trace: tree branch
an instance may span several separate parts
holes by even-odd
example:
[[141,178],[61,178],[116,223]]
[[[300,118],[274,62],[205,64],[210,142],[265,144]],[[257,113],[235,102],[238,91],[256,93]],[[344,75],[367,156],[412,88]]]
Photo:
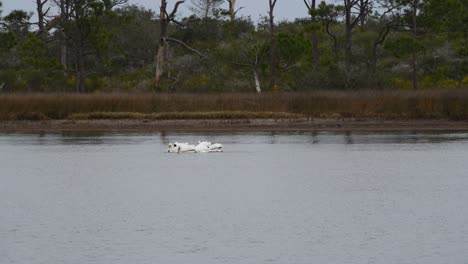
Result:
[[311,8],[311,4],[310,6],[307,0],[303,0],[308,10],[310,11],[312,7]]
[[241,7],[237,9],[237,10],[233,13],[236,14],[241,10],[245,8],[246,7]]
[[165,38],[166,41],[174,42],[182,46],[188,50],[194,53],[195,53],[203,59],[205,58],[205,57],[202,53],[195,49],[189,46],[185,43],[184,42],[177,39],[171,38]]
[[169,20],[174,23],[183,28],[187,27],[186,26],[186,25],[174,19]]
[[329,27],[332,22],[332,20],[329,20],[326,25],[326,29],[327,33],[331,38],[332,36],[332,38],[336,43],[336,39],[337,40],[335,35],[332,33],[331,32],[329,29]]
[[276,6],[277,0],[274,0],[272,6],[274,8]]
[[378,37],[374,43],[374,47],[375,47],[383,43],[390,32],[392,26],[390,25],[394,22],[388,22],[385,27],[379,32],[379,36]]
[[173,10],[170,15],[169,18],[171,18],[171,19],[175,17],[175,13],[176,14],[179,7],[179,6],[185,2],[185,0],[183,0],[176,2],[176,3]]
[[239,66],[252,67],[255,65],[251,64],[243,63],[234,62],[230,62],[233,64]]

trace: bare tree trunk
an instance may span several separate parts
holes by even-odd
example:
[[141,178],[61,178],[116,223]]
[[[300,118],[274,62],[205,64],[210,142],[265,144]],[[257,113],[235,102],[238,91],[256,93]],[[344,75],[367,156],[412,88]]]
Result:
[[318,39],[317,32],[313,30],[311,38],[313,53],[313,62],[315,71],[318,71],[320,67],[320,55],[318,43]]
[[[173,22],[178,24],[182,24],[174,19],[177,12],[179,6],[185,2],[185,0],[180,0],[176,2],[174,8],[170,14],[167,11],[167,0],[161,0],[159,23],[160,25],[160,36],[157,54],[156,59],[156,66],[155,79],[154,84],[155,88],[160,88],[161,76],[162,78],[167,61],[167,41],[171,39],[167,37],[168,32],[167,31],[169,23]],[[186,44],[180,41],[173,39],[172,40],[193,51],[195,50],[190,48]]]
[[160,81],[163,74],[167,56],[167,41],[166,43],[167,33],[168,19],[166,10],[167,6],[167,0],[162,0],[160,10],[160,37],[157,54],[156,59],[156,66],[155,83],[155,87],[158,88],[160,87]]
[[[311,39],[313,55],[313,60],[314,70],[317,71],[319,70],[320,54],[319,52],[318,39],[317,31],[313,30],[315,31],[312,31]],[[304,4],[305,3],[311,17],[312,24],[317,22],[316,12],[315,14],[316,8],[316,0],[312,0],[309,4],[308,0],[304,0]]]
[[377,71],[377,49],[378,45],[374,44],[372,51],[371,68],[372,66],[371,72],[372,70],[372,75],[376,75],[375,74]]
[[[361,21],[362,17],[365,17],[369,11],[369,0],[344,0],[345,18],[345,63],[347,73],[351,70],[352,58],[352,32],[355,27],[359,21]],[[357,16],[353,15],[353,11],[358,7],[359,8]]]
[[44,11],[44,5],[49,1],[47,0],[36,0],[37,13],[38,19],[38,25],[39,33],[42,34],[45,32],[45,23],[44,18],[48,11]]
[[[417,72],[418,70],[417,57],[416,50],[417,49],[413,48],[412,57],[412,72],[413,90],[418,90],[418,76]],[[417,10],[419,2],[418,0],[413,0],[413,5],[412,3],[413,10],[412,15],[413,31],[412,29],[413,37],[416,42],[417,38]]]
[[65,75],[68,67],[67,64],[67,36],[63,27],[68,18],[68,5],[64,2],[67,0],[60,0],[60,21],[62,25],[61,32],[60,36],[61,56],[60,60],[64,70],[65,70]]
[[75,62],[74,69],[74,89],[76,93],[79,93],[80,91],[79,78],[80,80],[79,71],[78,60],[79,56],[77,51],[75,51],[75,56],[77,61]]
[[203,11],[205,11],[204,15],[204,19],[207,19],[208,18],[210,13],[211,7],[212,2],[211,1],[207,1],[206,9]]
[[270,38],[270,43],[271,47],[270,51],[271,55],[270,72],[270,89],[275,90],[277,86],[277,79],[276,81],[277,75],[277,49],[275,32],[274,15],[274,9],[277,2],[277,0],[269,0],[269,16]]
[[77,92],[80,93],[86,92],[85,91],[86,71],[83,50],[83,46],[84,46],[82,42],[80,42],[77,47],[76,53],[77,61],[76,71],[75,86]]
[[257,66],[255,66],[253,67],[254,73],[255,87],[258,94],[262,93],[261,92],[261,88],[260,81],[259,77],[258,70]]
[[345,22],[345,63],[346,71],[350,71],[351,66],[352,54],[352,36],[351,7],[346,7]]
[[66,38],[66,34],[65,32],[61,32],[60,47],[61,45],[61,56],[60,60],[64,70],[66,72],[68,68],[67,63],[67,51]]
[[365,0],[360,0],[360,4],[359,9],[360,7],[360,13],[363,14],[360,18],[360,23],[361,29],[363,29],[364,30],[366,22],[367,16],[368,9],[367,11],[368,6],[366,5]]
[[236,3],[236,0],[227,0],[229,3],[229,11],[230,19],[232,23],[235,21],[236,13],[235,7]]
[[83,3],[78,0],[74,0],[73,8],[75,9],[75,17],[74,17],[78,24],[76,31],[76,40],[75,44],[77,65],[77,70],[78,80],[76,80],[79,84],[77,88],[78,92],[85,92],[85,84],[86,76],[84,52],[85,44],[85,36],[84,38],[85,33],[83,29],[78,21],[81,21],[82,17],[81,16],[81,11]]
[[[155,87],[158,88],[160,87],[160,81],[163,74],[167,56],[167,51],[166,47],[167,43],[161,43],[160,41],[156,58],[156,68],[155,83]],[[164,42],[166,41],[161,41]]]
[[345,62],[346,70],[349,71],[351,67],[352,59],[352,35],[351,31],[349,27],[346,27],[345,34]]
[[338,50],[338,42],[337,38],[330,30],[330,25],[332,22],[331,20],[326,23],[326,30],[328,35],[332,38],[333,42],[335,62],[338,62],[339,57]]

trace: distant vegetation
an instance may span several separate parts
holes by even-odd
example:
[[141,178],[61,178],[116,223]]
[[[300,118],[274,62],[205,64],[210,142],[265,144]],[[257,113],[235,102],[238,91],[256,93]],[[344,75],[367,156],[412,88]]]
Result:
[[[161,9],[156,12],[140,6],[129,5],[126,0],[37,0],[36,13],[37,21],[31,21],[32,14],[19,10],[6,14],[0,12],[0,92],[128,92],[132,93],[163,92],[195,93],[208,92],[309,92],[317,90],[386,90],[459,89],[468,88],[468,10],[466,0],[345,0],[321,2],[313,0],[304,0],[303,17],[292,21],[275,21],[276,3],[289,0],[263,0],[270,11],[257,24],[247,17],[240,17],[237,13],[240,6],[233,0],[161,1]],[[254,98],[247,95],[213,96],[197,99],[187,95],[158,97],[143,95],[124,98],[120,95],[90,97],[60,96],[61,102],[55,101],[57,95],[41,97],[36,94],[26,98],[1,97],[1,113],[8,111],[39,111],[51,119],[80,112],[124,111],[145,113],[165,111],[232,110],[265,111],[281,111],[314,115],[319,111],[347,116],[387,115],[389,111],[398,116],[466,116],[466,93],[457,91],[452,93],[356,93],[329,93],[322,99],[321,92],[303,96],[285,95],[284,99],[273,96]],[[182,5],[191,7],[192,15],[181,18],[179,10]],[[449,98],[456,101],[451,105],[445,102]],[[180,105],[180,100],[189,105]]]
[[361,90],[359,91],[318,91],[307,93],[267,93],[260,95],[252,93],[238,93],[206,94],[202,96],[194,94],[163,94],[159,93],[139,94],[122,94],[118,93],[98,94],[20,94],[0,95],[0,120],[35,120],[58,119],[151,119],[155,120],[168,119],[266,119],[325,118],[339,119],[344,118],[404,119],[439,119],[468,120],[468,90],[395,91],[381,91]]

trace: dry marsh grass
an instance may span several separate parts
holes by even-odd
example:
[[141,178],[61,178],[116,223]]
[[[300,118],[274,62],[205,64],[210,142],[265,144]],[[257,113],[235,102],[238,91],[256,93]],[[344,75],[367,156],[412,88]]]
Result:
[[222,112],[174,112],[152,113],[146,114],[142,113],[122,112],[98,112],[79,114],[74,114],[69,117],[71,119],[84,120],[107,119],[137,119],[160,120],[183,120],[188,119],[195,120],[218,119],[294,119],[303,118],[304,116],[300,114],[277,112],[255,112],[233,111],[226,111]]
[[32,120],[80,118],[85,119],[197,119],[290,118],[304,117],[353,118],[414,119],[433,119],[438,118],[458,120],[468,120],[468,90],[418,91],[319,91],[310,93],[246,94],[81,94],[12,94],[0,95],[0,118],[4,120]]

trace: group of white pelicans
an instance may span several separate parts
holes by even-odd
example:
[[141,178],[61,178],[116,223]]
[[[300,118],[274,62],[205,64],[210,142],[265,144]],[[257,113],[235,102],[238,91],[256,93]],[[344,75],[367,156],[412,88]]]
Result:
[[200,153],[219,152],[223,152],[224,148],[222,144],[216,143],[212,144],[211,142],[204,141],[200,141],[199,140],[198,145],[194,145],[187,143],[189,142],[181,143],[176,142],[174,143],[169,143],[167,152],[172,153]]

